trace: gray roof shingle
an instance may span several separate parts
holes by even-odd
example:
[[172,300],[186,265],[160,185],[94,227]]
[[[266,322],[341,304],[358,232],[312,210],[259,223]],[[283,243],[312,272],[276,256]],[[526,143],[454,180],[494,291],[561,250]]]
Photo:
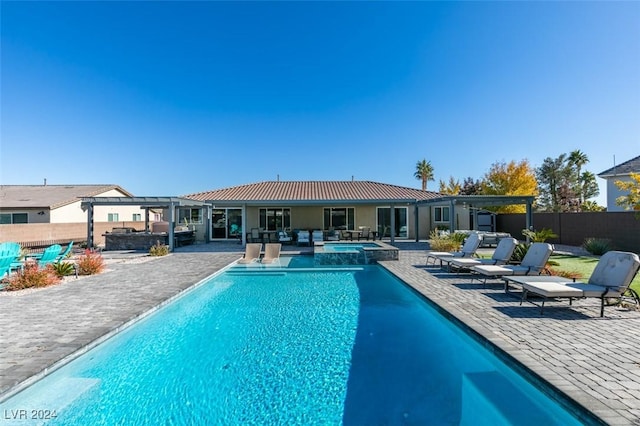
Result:
[[598,176],[603,178],[606,177],[620,175],[628,175],[631,173],[640,173],[640,155],[636,157],[622,163],[606,170],[598,174]]
[[101,185],[0,185],[0,207],[5,208],[46,208],[53,209],[78,201],[82,197],[92,197],[114,189],[120,191],[126,196],[133,196],[118,185],[108,184]]

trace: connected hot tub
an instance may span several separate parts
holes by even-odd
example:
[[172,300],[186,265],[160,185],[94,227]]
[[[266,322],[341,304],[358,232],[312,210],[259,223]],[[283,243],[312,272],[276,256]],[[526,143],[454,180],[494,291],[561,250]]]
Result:
[[342,242],[319,242],[314,245],[314,261],[315,265],[359,265],[374,264],[379,261],[388,260],[398,260],[398,248],[379,241],[359,243],[348,241]]

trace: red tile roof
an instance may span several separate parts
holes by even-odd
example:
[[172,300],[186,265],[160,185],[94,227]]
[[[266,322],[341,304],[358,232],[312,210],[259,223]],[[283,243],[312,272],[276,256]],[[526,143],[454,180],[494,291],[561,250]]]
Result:
[[439,193],[375,182],[365,181],[267,181],[186,195],[182,197],[202,201],[235,202],[296,201],[338,201],[342,202],[349,201],[357,202],[376,201],[402,201],[406,202],[431,199],[442,197]]

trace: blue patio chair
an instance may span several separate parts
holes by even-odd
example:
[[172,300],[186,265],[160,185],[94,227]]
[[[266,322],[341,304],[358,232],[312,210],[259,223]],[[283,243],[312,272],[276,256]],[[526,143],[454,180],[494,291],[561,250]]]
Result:
[[10,266],[9,272],[13,271],[11,270],[23,269],[24,263],[20,259],[21,251],[21,247],[19,243],[13,242],[4,242],[0,244],[0,256],[13,256],[14,259]]
[[11,273],[12,265],[16,260],[17,256],[9,254],[0,255],[0,280],[2,280]]
[[37,259],[37,263],[39,267],[45,267],[46,265],[56,263],[59,256],[63,248],[58,244],[54,244],[45,249],[41,256]]

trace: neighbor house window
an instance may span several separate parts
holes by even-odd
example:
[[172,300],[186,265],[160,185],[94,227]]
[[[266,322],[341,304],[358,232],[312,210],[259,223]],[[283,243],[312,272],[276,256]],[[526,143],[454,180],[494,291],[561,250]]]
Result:
[[355,208],[324,208],[324,229],[327,230],[331,229],[340,230],[351,230],[355,229]]
[[178,214],[179,224],[184,224],[185,220],[190,224],[202,224],[202,209],[198,208],[180,208]]
[[434,222],[444,222],[448,223],[450,220],[450,208],[448,207],[434,207]]
[[290,228],[290,223],[291,213],[289,208],[260,208],[260,222],[259,227],[265,230],[270,230],[274,231],[277,230]]
[[28,223],[28,213],[0,213],[0,224],[24,224]]
[[132,216],[132,221],[141,221],[141,214],[134,213]]
[[108,213],[108,222],[118,222],[119,220],[119,214],[117,213]]

